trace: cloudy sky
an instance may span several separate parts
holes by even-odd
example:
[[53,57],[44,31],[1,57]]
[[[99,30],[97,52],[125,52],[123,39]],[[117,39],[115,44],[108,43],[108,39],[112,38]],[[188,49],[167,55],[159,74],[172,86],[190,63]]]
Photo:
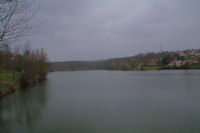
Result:
[[35,22],[44,23],[39,32],[28,39],[32,44],[33,46],[38,48],[43,47],[46,51],[50,60],[55,61],[82,60],[88,60],[105,59],[115,57],[131,56],[139,53],[148,52],[159,52],[161,46],[163,50],[181,50],[191,48],[200,48],[200,0],[40,0],[40,7],[39,11],[34,19]]

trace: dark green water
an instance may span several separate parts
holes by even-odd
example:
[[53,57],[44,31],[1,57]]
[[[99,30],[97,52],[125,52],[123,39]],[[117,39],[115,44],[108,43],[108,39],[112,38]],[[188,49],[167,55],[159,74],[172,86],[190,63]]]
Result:
[[89,71],[67,72],[58,72],[50,73],[47,81],[40,84],[34,87],[19,91],[17,93],[4,97],[0,102],[0,133],[200,133],[200,70],[182,70],[180,71],[143,71],[139,72],[105,71]]

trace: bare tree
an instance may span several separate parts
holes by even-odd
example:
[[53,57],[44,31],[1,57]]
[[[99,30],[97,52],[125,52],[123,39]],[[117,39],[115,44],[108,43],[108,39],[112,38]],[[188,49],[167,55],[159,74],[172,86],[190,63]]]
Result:
[[35,15],[38,9],[38,3],[34,0],[0,0],[0,51],[5,45],[6,44],[10,44],[9,42],[22,37],[28,35],[33,31],[35,27],[31,26],[29,22]]

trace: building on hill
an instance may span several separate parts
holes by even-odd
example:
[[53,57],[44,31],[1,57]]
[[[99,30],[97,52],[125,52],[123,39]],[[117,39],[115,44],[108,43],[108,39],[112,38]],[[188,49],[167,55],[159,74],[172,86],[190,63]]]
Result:
[[189,65],[189,66],[193,64],[198,63],[198,61],[190,59],[186,59],[188,60],[175,60],[171,61],[168,65],[170,67],[179,67],[177,68],[183,67],[187,65]]

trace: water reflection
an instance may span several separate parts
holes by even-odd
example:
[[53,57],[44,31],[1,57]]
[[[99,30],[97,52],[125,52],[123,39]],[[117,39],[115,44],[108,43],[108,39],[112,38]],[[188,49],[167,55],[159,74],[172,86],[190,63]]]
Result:
[[49,74],[48,81],[36,87],[17,92],[18,93],[3,98],[0,104],[0,133],[78,133],[162,133],[200,133],[200,108],[199,104],[200,98],[200,91],[199,86],[200,74],[199,70],[182,71],[146,71],[132,72],[110,71],[92,71],[70,72],[57,72]]
[[12,132],[17,128],[23,127],[23,131],[25,129],[30,131],[34,130],[34,126],[37,122],[41,116],[42,109],[43,109],[46,103],[47,99],[47,91],[45,85],[46,87],[46,82],[44,82],[33,88],[29,88],[22,90],[21,90],[0,100],[0,133],[7,133]]

